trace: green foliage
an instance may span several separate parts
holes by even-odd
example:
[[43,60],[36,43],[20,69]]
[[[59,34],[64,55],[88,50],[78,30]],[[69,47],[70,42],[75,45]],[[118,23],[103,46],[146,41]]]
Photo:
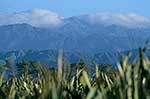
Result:
[[[7,61],[7,65],[11,65],[11,66],[4,66],[0,65],[0,70],[1,74],[0,79],[0,99],[144,99],[149,98],[150,94],[150,61],[143,52],[145,52],[145,48],[143,49],[139,49],[139,59],[130,64],[128,61],[131,56],[124,56],[123,60],[118,64],[118,69],[113,69],[110,65],[102,66],[95,63],[95,68],[89,68],[85,62],[81,60],[80,62],[75,64],[71,64],[63,62],[62,52],[60,49],[58,60],[58,68],[54,68],[46,67],[42,66],[39,62],[35,61],[23,61],[17,64],[16,63],[17,68],[17,72],[14,71],[12,65],[12,61]],[[14,75],[7,75],[6,77],[6,72],[9,72]]]

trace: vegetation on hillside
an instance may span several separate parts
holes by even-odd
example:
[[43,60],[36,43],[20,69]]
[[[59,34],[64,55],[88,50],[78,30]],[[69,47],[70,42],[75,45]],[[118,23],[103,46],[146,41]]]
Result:
[[23,61],[17,64],[15,69],[13,65],[13,61],[8,60],[6,65],[0,65],[0,99],[142,99],[149,98],[150,94],[150,60],[146,57],[145,52],[146,48],[142,48],[144,49],[139,49],[139,58],[131,63],[128,62],[130,56],[124,56],[122,61],[117,65],[117,69],[111,68],[111,66],[101,66],[95,63],[94,62],[95,67],[86,66],[88,65],[84,61],[74,64],[70,64],[67,62],[63,62],[63,58],[62,51],[60,51],[58,59],[58,68],[43,67],[39,62],[33,61]]

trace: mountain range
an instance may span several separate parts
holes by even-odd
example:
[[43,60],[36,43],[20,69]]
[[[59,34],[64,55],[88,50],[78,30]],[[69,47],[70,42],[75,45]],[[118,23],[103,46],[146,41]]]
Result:
[[[62,49],[66,52],[79,52],[85,55],[95,53],[112,53],[116,52],[132,50],[137,49],[144,46],[145,42],[150,38],[150,19],[145,17],[134,14],[120,14],[104,13],[100,13],[92,15],[83,15],[66,18],[61,17],[51,12],[43,10],[36,10],[25,12],[10,14],[0,14],[0,21],[1,19],[0,26],[0,51],[9,50],[35,50],[56,49],[54,50]],[[4,17],[7,18],[8,19],[4,19]]]

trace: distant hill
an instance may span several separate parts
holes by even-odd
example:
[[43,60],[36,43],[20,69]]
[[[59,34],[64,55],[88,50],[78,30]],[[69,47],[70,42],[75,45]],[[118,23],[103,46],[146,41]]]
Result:
[[[48,58],[50,56],[46,56],[48,52],[44,52],[44,56],[41,56],[41,51],[46,50],[52,49],[56,51],[54,55],[56,58],[58,49],[62,49],[66,52],[73,53],[68,56],[74,56],[78,52],[91,61],[92,60],[96,60],[101,63],[102,62],[110,62],[110,63],[114,62],[112,58],[117,55],[113,53],[116,53],[130,51],[137,49],[144,46],[146,41],[150,39],[150,20],[144,17],[132,14],[123,15],[121,14],[101,13],[94,15],[84,15],[71,17],[67,18],[63,18],[56,15],[47,11],[43,11],[49,16],[45,16],[46,19],[51,19],[52,24],[44,20],[42,16],[38,16],[38,10],[30,12],[22,12],[21,15],[25,17],[19,17],[20,13],[12,14],[12,18],[8,17],[7,24],[10,20],[12,24],[3,25],[2,23],[6,23],[4,19],[1,23],[0,30],[0,51],[5,53],[10,52],[13,50],[25,50],[30,51],[28,50],[34,51],[33,53],[27,52],[25,56],[17,58],[18,60],[22,58],[26,59],[43,59],[43,57]],[[75,58],[69,60],[76,60],[80,57],[73,57]],[[34,15],[35,20],[29,20],[33,18]],[[2,14],[0,18],[4,18]],[[54,61],[57,62],[57,57]],[[30,14],[34,14],[31,17]],[[30,16],[24,16],[28,14]],[[42,19],[39,21],[38,23],[38,19]],[[20,20],[24,20],[21,23]],[[28,18],[29,22],[26,21]],[[56,22],[54,22],[57,21],[57,25]],[[11,15],[6,15],[9,16]],[[4,56],[6,55],[1,55]]]
[[94,53],[103,52],[107,52],[122,51],[136,49],[143,46],[145,43],[150,37],[150,29],[148,28],[129,28],[121,26],[113,25],[105,26],[97,24],[98,25],[91,25],[82,21],[75,17],[67,20],[63,20],[66,22],[60,26],[56,28],[52,28],[50,29],[34,27],[30,25],[26,24],[17,24],[2,26],[0,26],[0,49],[2,50],[6,50],[17,49],[15,50],[22,49],[41,49],[39,50],[48,49],[57,49],[61,48],[65,50],[66,51],[72,51],[85,52],[89,53],[90,52]]
[[[114,66],[116,66],[116,63],[120,62],[122,60],[122,56],[125,55],[129,55],[127,54],[132,53],[129,59],[129,62],[131,62],[138,59],[139,55],[138,50],[129,50],[131,51],[119,52],[113,52],[115,53],[109,52],[104,52],[92,54],[82,54],[78,52],[64,52],[63,54],[63,58],[64,62],[75,63],[77,63],[83,60],[89,64],[91,67],[93,64],[93,62],[95,62],[99,64],[110,64]],[[4,52],[0,52],[0,64],[5,64],[6,60],[10,59],[15,60],[13,61],[17,63],[20,62],[24,60],[31,61],[39,61],[45,66],[57,66],[58,52],[59,51],[53,50],[52,49],[50,50],[20,50]],[[150,58],[150,50],[147,50],[146,53],[147,57]]]

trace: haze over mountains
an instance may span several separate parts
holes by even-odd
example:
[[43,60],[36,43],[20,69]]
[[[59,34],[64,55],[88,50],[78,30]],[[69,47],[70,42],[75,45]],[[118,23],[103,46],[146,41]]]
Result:
[[[58,26],[62,23],[65,23],[62,21],[69,18],[65,18],[61,16],[60,16],[57,14],[48,10],[42,9],[34,9],[32,10],[20,12],[8,13],[0,13],[0,25],[5,25],[26,23],[32,25],[32,26],[41,27],[47,27]],[[73,16],[79,19],[83,20],[91,24],[100,24],[100,23],[104,25],[104,24],[107,25],[114,24],[126,26],[131,27],[149,27],[150,22],[150,18],[135,14],[136,13],[120,13],[102,12],[97,12],[99,13],[83,15]]]
[[[53,65],[57,65],[57,50],[61,48],[65,51],[64,55],[66,59],[72,62],[78,61],[81,57],[81,53],[85,59],[92,62],[93,60],[99,63],[109,63],[113,64],[117,62],[120,57],[119,52],[125,52],[132,51],[135,55],[138,53],[133,50],[138,48],[144,46],[145,42],[150,38],[150,18],[149,18],[131,13],[127,14],[103,13],[84,15],[75,16],[67,18],[62,17],[50,11],[46,10],[39,9],[35,9],[31,11],[27,11],[16,13],[0,13],[0,51],[11,51],[6,53],[0,53],[0,59],[6,59],[10,56],[16,57],[16,62],[23,59],[30,60],[39,60],[44,64]],[[47,50],[51,48],[53,50]],[[12,50],[17,50],[13,52]]]
[[18,13],[5,14],[0,14],[0,45],[1,45],[0,49],[57,49],[62,48],[66,51],[92,52],[106,52],[130,50],[138,48],[143,46],[146,41],[150,36],[150,18],[148,18],[131,13],[129,14],[124,14],[104,13],[100,13],[88,15],[83,15],[66,18],[61,17],[54,13],[47,10],[35,9],[36,10],[22,12]]

